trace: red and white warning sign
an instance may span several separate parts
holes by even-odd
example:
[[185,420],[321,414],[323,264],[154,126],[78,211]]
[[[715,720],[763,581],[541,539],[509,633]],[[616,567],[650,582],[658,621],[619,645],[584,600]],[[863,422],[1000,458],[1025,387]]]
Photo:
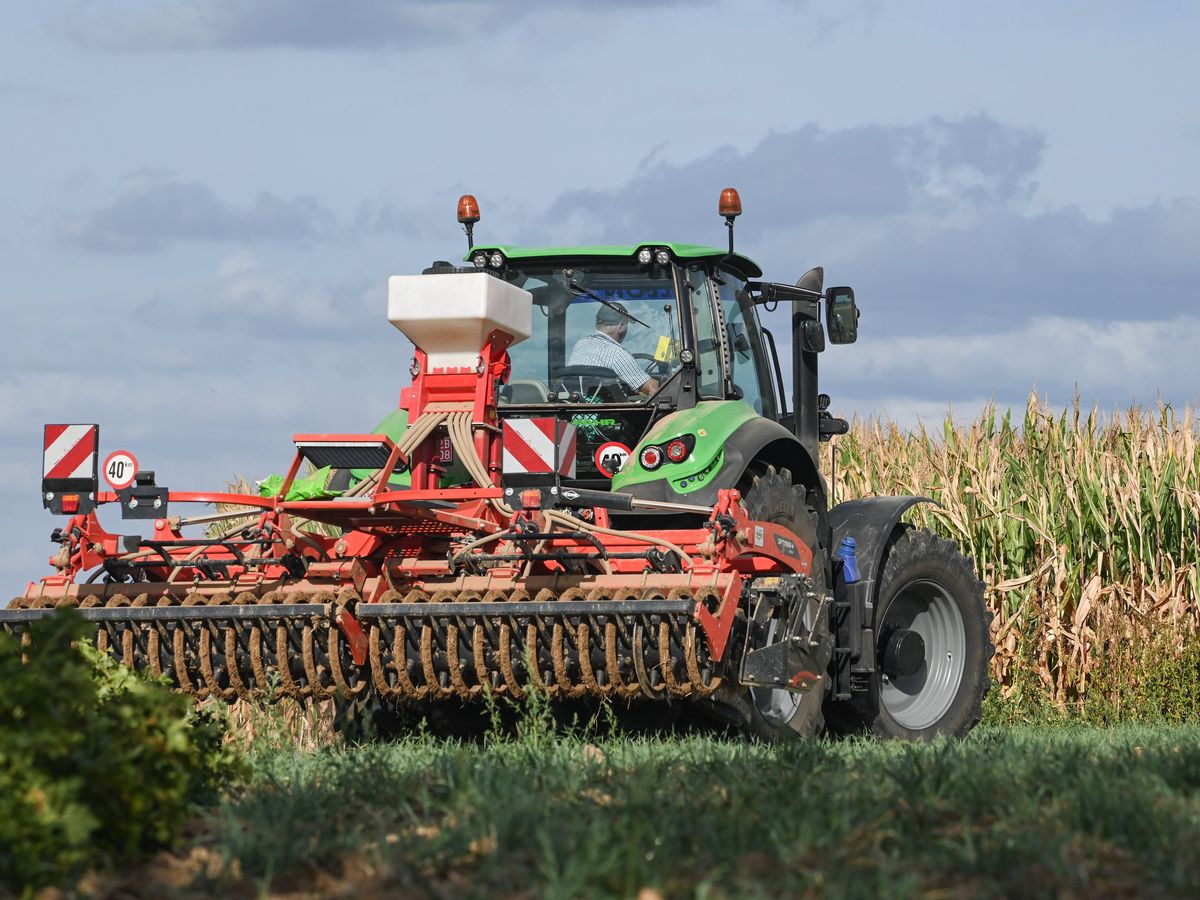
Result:
[[503,457],[502,470],[504,474],[546,474],[555,473],[568,478],[575,478],[577,440],[575,426],[554,418],[515,418],[503,420]]
[[602,475],[611,478],[621,471],[632,452],[629,447],[619,442],[611,441],[601,445],[596,449],[594,457],[596,466]]
[[132,484],[138,470],[138,465],[135,457],[127,451],[118,450],[109,454],[105,459],[102,470],[106,482],[115,490],[121,490]]
[[44,434],[43,479],[95,479],[97,468],[98,440],[98,425],[68,424],[64,425],[45,425]]

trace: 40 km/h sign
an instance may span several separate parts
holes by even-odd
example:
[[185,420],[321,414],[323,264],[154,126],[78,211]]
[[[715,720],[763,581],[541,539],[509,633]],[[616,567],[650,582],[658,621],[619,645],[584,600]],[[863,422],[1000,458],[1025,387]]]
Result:
[[120,490],[132,485],[138,469],[137,461],[131,453],[123,450],[117,450],[108,455],[104,462],[102,471],[106,482],[115,490]]
[[595,451],[594,460],[599,472],[606,477],[613,478],[623,467],[631,454],[630,448],[620,442],[610,441],[599,446]]

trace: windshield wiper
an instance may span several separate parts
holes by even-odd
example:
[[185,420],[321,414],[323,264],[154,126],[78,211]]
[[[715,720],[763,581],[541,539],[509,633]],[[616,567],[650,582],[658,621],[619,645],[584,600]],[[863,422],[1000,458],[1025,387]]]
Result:
[[578,295],[589,297],[603,304],[607,307],[649,329],[650,326],[617,305],[599,296],[583,287],[574,280],[570,280],[567,285]]

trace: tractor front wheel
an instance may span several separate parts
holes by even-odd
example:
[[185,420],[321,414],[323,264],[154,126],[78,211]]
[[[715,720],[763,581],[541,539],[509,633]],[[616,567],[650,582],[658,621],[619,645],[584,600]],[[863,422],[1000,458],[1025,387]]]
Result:
[[[787,528],[797,535],[812,552],[814,563],[810,577],[816,591],[823,592],[826,586],[823,553],[818,541],[815,514],[808,506],[805,487],[792,484],[791,473],[786,469],[776,470],[774,466],[765,465],[757,473],[751,472],[743,489],[744,503],[751,519],[770,522]],[[767,687],[746,688],[750,718],[750,732],[765,740],[817,736],[824,730],[822,707],[828,675],[824,675],[818,684],[803,693]],[[767,644],[784,639],[783,634],[775,635],[778,625],[774,620],[768,628]],[[805,621],[810,628],[828,631],[828,621]]]

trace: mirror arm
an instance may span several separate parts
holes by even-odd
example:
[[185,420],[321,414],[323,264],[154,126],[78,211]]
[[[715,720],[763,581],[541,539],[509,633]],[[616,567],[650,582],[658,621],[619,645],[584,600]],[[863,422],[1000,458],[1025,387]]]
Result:
[[793,286],[775,283],[753,282],[748,282],[746,287],[751,293],[755,304],[763,304],[771,302],[798,300],[820,300],[824,298],[823,293]]

